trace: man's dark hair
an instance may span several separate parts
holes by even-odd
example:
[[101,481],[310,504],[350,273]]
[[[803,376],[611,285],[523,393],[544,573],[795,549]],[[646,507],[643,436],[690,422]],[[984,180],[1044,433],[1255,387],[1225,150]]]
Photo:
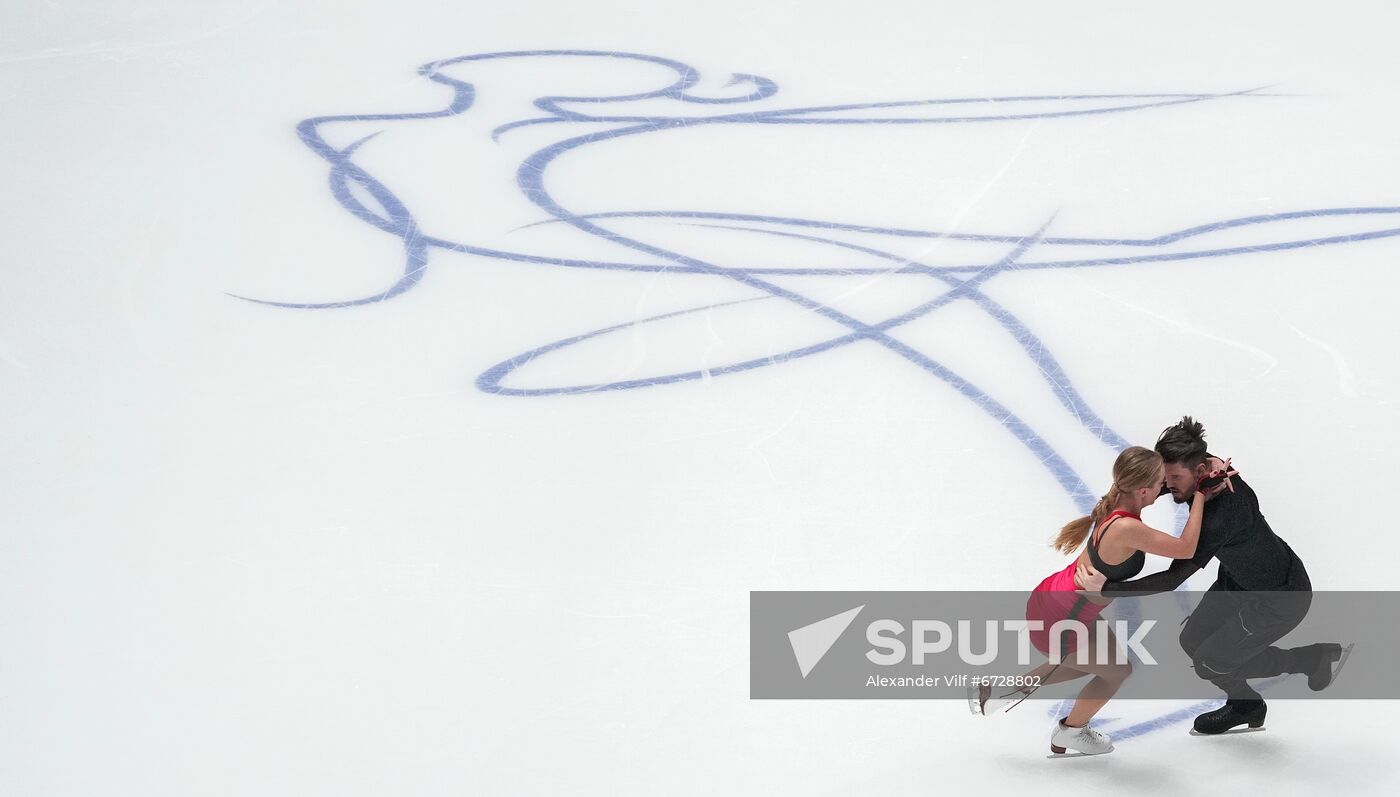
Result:
[[1204,425],[1196,421],[1190,416],[1184,416],[1180,422],[1164,430],[1156,442],[1155,449],[1162,457],[1165,462],[1192,468],[1204,462],[1207,457],[1207,447],[1204,437]]

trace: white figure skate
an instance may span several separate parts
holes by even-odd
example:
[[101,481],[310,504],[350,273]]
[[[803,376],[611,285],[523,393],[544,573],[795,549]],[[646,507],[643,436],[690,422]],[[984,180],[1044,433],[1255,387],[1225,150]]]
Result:
[[1027,697],[1034,691],[1034,687],[1020,687],[1008,690],[1004,688],[995,690],[990,685],[983,684],[975,686],[969,685],[967,692],[968,706],[973,715],[989,715],[1009,710]]
[[1062,719],[1052,734],[1051,743],[1052,754],[1048,758],[1076,757],[1108,753],[1114,749],[1110,737],[1087,726],[1079,727],[1066,726]]

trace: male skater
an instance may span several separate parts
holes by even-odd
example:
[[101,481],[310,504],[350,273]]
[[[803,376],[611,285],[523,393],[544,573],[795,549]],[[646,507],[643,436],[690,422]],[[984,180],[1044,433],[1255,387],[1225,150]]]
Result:
[[[1307,673],[1310,688],[1317,691],[1329,685],[1345,658],[1341,644],[1325,643],[1284,650],[1271,645],[1299,624],[1311,605],[1311,583],[1301,560],[1266,522],[1253,489],[1233,472],[1224,477],[1230,489],[1208,496],[1195,557],[1173,561],[1168,570],[1129,581],[1105,583],[1103,575],[1082,564],[1076,572],[1076,582],[1081,588],[1113,595],[1123,593],[1146,594],[1173,590],[1213,558],[1219,559],[1218,578],[1186,621],[1179,643],[1193,661],[1196,672],[1226,692],[1225,706],[1197,716],[1194,725],[1197,734],[1220,734],[1245,723],[1256,729],[1263,724],[1267,705],[1245,679],[1268,677],[1285,673]],[[1162,433],[1154,448],[1165,459],[1165,488],[1178,504],[1188,502],[1197,491],[1211,487],[1207,475],[1225,468],[1207,452],[1203,425],[1188,416]]]

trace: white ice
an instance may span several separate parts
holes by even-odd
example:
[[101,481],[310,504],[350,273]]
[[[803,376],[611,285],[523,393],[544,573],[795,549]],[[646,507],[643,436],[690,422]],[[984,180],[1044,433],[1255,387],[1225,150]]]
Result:
[[[1049,468],[1000,418],[909,357],[871,340],[736,373],[722,368],[849,334],[825,309],[874,325],[951,289],[902,265],[996,264],[1015,244],[831,233],[891,258],[777,234],[819,230],[666,217],[597,218],[612,233],[722,268],[854,268],[850,274],[768,275],[810,306],[555,221],[519,186],[523,162],[566,137],[600,136],[548,165],[543,187],[569,213],[699,211],[974,234],[1144,240],[1230,219],[1336,208],[1400,208],[1400,78],[1394,5],[825,2],[199,3],[17,3],[0,15],[0,765],[0,793],[11,795],[883,794],[1142,793],[1393,794],[1400,786],[1386,703],[1275,701],[1266,734],[1192,739],[1185,721],[1123,742],[1109,757],[1048,762],[1049,706],[1030,704],[1006,716],[975,720],[955,701],[751,701],[748,680],[749,590],[1027,589],[1066,561],[1045,543],[1080,508]],[[1233,255],[1080,268],[1008,268],[981,289],[1039,339],[1032,351],[966,296],[885,334],[974,384],[1027,424],[1095,494],[1106,489],[1114,450],[1056,393],[1067,385],[1123,440],[1150,445],[1162,427],[1191,412],[1257,489],[1272,526],[1302,555],[1318,589],[1394,589],[1400,556],[1388,506],[1397,473],[1396,267],[1398,215],[1310,216],[1133,248],[1029,242],[1018,263],[1231,248]],[[420,281],[389,299],[334,309],[296,309],[252,302],[321,303],[369,297],[397,284],[414,241],[353,216],[331,190],[332,165],[297,137],[297,123],[313,117],[442,110],[453,92],[415,71],[428,62],[475,54],[557,48],[644,53],[697,69],[693,97],[737,97],[754,89],[733,73],[774,80],[778,94],[749,104],[684,104],[671,97],[563,105],[580,113],[648,118],[949,98],[1179,94],[1212,98],[1133,111],[1053,116],[1105,100],[973,103],[1029,118],[928,124],[697,124],[608,140],[625,122],[561,121],[491,133],[505,123],[544,116],[538,97],[644,94],[672,80],[664,68],[588,57],[518,58],[443,67],[476,90],[471,109],[449,118],[329,122],[318,129],[335,152],[368,135],[352,161],[402,201],[422,235],[542,257],[668,266],[650,271],[574,268],[428,247]],[[565,338],[708,304],[723,306],[617,330],[535,358],[501,380],[510,389],[610,383],[698,371],[698,378],[626,390],[518,396],[477,387],[489,368]],[[1170,704],[1109,704],[1105,717],[1156,717]],[[879,110],[885,119],[949,113],[948,105]],[[347,195],[384,219],[374,193],[352,179]],[[1280,250],[1273,243],[1338,237],[1346,241]]]

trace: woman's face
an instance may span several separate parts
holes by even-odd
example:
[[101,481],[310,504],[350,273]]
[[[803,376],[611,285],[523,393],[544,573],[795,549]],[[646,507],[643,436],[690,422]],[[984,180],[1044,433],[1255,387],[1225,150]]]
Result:
[[1149,487],[1139,488],[1135,490],[1142,506],[1145,507],[1154,503],[1161,494],[1161,487],[1165,480],[1165,470],[1164,466],[1159,466],[1154,480]]

